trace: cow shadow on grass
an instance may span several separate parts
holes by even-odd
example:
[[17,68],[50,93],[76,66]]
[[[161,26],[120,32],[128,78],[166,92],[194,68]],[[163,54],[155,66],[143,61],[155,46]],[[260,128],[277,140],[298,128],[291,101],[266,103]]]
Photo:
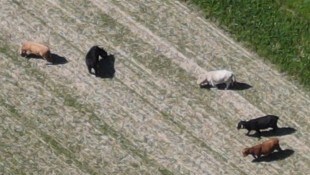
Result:
[[51,53],[51,57],[53,61],[52,63],[53,65],[64,64],[68,63],[68,60],[64,57],[58,55],[54,53]]
[[[246,83],[238,82],[234,82],[233,84],[229,86],[228,90],[246,90],[252,88],[252,86]],[[218,89],[223,90],[225,90],[226,84],[220,84],[216,87],[218,87]]]
[[281,160],[285,159],[289,157],[294,154],[294,150],[289,149],[285,149],[285,150],[274,152],[270,154],[267,156],[263,156],[259,158],[257,158],[253,160],[251,161],[255,163],[264,162],[269,162]]
[[[233,84],[229,86],[228,90],[246,90],[252,88],[252,86],[246,83],[238,82],[234,82]],[[226,84],[224,83],[220,84],[219,84],[215,87],[213,87],[210,85],[209,84],[207,85],[200,86],[200,88],[207,89],[216,88],[220,90],[225,90],[226,86]]]
[[29,60],[30,59],[45,59],[41,57],[41,56],[33,54],[28,54],[30,55],[22,55],[20,56],[24,57]]
[[[53,61],[53,62],[48,65],[53,65],[64,64],[68,63],[67,59],[64,57],[57,55],[59,54],[51,53],[51,57]],[[24,56],[25,57],[29,60],[30,59],[45,59],[41,57],[41,56],[33,54],[28,54],[30,55]]]
[[297,129],[290,127],[282,127],[280,128],[279,128],[275,131],[271,130],[261,131],[261,133],[259,137],[259,134],[257,133],[255,133],[247,136],[251,137],[255,137],[260,138],[261,135],[263,137],[269,137],[282,136],[292,134],[297,131],[295,130]]
[[116,71],[115,70],[114,63],[115,65],[115,59],[114,55],[110,55],[106,56],[99,60],[99,62],[97,66],[98,66],[98,71],[96,75],[96,77],[105,78],[113,78],[115,74]]

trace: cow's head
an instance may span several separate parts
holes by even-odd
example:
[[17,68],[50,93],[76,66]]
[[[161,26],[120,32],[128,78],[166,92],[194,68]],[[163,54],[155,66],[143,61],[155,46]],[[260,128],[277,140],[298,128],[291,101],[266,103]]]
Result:
[[27,54],[26,50],[21,50],[20,53],[21,56],[23,57],[27,56]]
[[245,121],[240,121],[237,126],[238,131],[239,129],[243,129],[244,127],[244,125]]
[[200,74],[196,82],[199,86],[205,86],[209,84],[209,80],[208,82],[207,77],[205,74],[201,74],[201,76]]
[[244,158],[245,157],[250,154],[250,148],[245,148],[245,150],[244,148],[242,152]]

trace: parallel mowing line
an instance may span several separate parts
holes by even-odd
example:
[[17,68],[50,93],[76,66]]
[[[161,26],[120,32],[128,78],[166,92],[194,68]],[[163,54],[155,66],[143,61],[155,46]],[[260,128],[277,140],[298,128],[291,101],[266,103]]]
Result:
[[[208,29],[213,33],[211,34],[215,35],[218,33],[222,34],[219,36],[225,35],[220,32],[222,31],[215,30],[215,27],[210,24],[209,24],[204,20],[204,21],[197,15],[193,14],[192,16],[197,17],[197,19],[202,20],[204,25],[203,27]],[[173,7],[178,8],[182,8],[185,12],[189,10],[177,1],[172,1],[174,2],[166,2],[173,5]],[[226,43],[233,48],[239,53],[239,52],[240,51],[236,50],[235,46],[239,48],[240,46],[236,44],[233,44],[231,40],[228,41],[230,42],[226,42],[225,38],[223,41],[225,43]],[[302,98],[304,98],[309,101],[309,100],[302,95],[301,92],[297,94]],[[129,6],[131,6],[127,4],[125,5],[120,4],[122,3],[117,3],[119,4],[125,8]],[[211,31],[210,29],[205,26],[209,26],[210,25],[212,26]],[[258,62],[261,62],[259,58],[255,63],[258,64]],[[270,83],[263,79],[261,80],[267,83],[266,84]],[[200,60],[204,60],[202,58],[196,57]],[[264,63],[260,64],[257,66],[262,66],[263,64]],[[272,70],[269,71],[271,71],[275,74],[276,73]],[[224,37],[227,39],[227,36]],[[251,58],[250,61],[253,61]],[[212,63],[209,64],[213,65]],[[249,70],[247,71],[252,71],[250,70]],[[242,51],[241,54],[243,53]],[[293,86],[296,88],[294,85]],[[203,63],[205,63],[204,61]],[[140,20],[141,22],[141,19]],[[282,80],[281,81],[282,83]]]
[[[302,144],[300,140],[298,140],[299,144],[297,145],[304,145],[303,142]],[[288,120],[292,121],[294,120],[292,120],[289,118]],[[308,156],[306,155],[302,155],[306,157]],[[235,96],[237,94],[232,94]],[[308,134],[303,133],[306,135],[307,135]],[[228,99],[230,99],[229,97]],[[232,98],[231,100],[233,100]],[[128,6],[129,6],[129,5],[128,4]],[[226,94],[225,93],[225,95],[226,95]],[[245,100],[245,102],[246,102],[246,101]],[[269,106],[269,105],[268,104],[268,106]],[[296,122],[294,122],[294,123],[295,123]],[[298,125],[297,124],[297,126],[298,126]],[[306,137],[307,137],[308,136],[306,136]],[[303,149],[304,149],[304,148],[303,147]]]
[[[200,17],[201,16],[195,15],[199,21],[210,28],[213,34],[217,34],[218,35],[225,40],[222,40],[234,49],[234,51],[235,51],[246,56],[247,59],[256,64],[256,66],[260,66],[260,67],[265,64],[261,61],[261,59],[257,59],[254,61],[250,58],[254,57],[258,57],[250,53],[243,48],[238,44],[236,44],[233,40],[229,38],[219,30],[216,30],[215,26],[203,19]],[[304,93],[306,92],[298,91],[300,92],[297,92],[298,97],[294,96],[293,98],[303,99],[305,101],[310,103],[308,96]],[[277,83],[282,83],[282,85],[287,85],[288,83],[291,87],[289,88],[296,90],[297,88],[294,84],[289,81],[283,81],[284,77],[283,79],[275,79],[278,80]],[[184,12],[187,9],[184,5],[177,1],[173,2],[171,2],[184,9],[185,9]],[[259,81],[262,81],[266,83],[267,84],[271,84],[272,86],[272,82],[265,80],[261,77],[260,76],[261,80]],[[300,127],[300,125],[299,125],[290,118],[288,116],[286,119],[292,122],[297,126]],[[267,106],[271,107],[274,111],[276,107],[272,106],[274,105],[266,104],[266,101],[264,104]],[[277,74],[274,70],[270,69],[268,65],[269,73],[270,71],[273,75],[276,74]],[[212,65],[212,61],[210,64]],[[247,71],[251,71],[251,68],[250,70]]]
[[[111,136],[116,139],[120,139],[120,143],[125,144],[121,146],[125,148],[130,151],[137,155],[144,160],[149,164],[153,164],[151,159],[146,158],[142,153],[142,151],[136,150],[133,146],[129,146],[129,149],[128,146],[133,144],[123,136],[119,134],[108,125],[104,122],[100,121],[100,119],[96,115],[91,112],[95,110],[88,108],[84,108],[88,111],[86,112],[92,113],[91,117],[90,116],[93,126],[94,124],[95,128],[104,133]],[[43,132],[41,132],[41,136],[43,137],[46,142],[50,142],[51,143],[53,148],[57,150],[61,149],[62,151],[69,152],[65,154],[67,158],[74,159],[74,162],[79,166],[77,167],[81,167],[81,165],[85,164],[85,162],[81,163],[80,162],[76,162],[76,158],[75,160],[74,155],[68,148],[66,148],[63,146],[50,136]],[[61,93],[54,89],[54,95],[55,93],[57,98],[58,97],[69,96],[69,93],[67,89],[62,89]],[[100,127],[96,125],[96,121],[99,121],[104,124]],[[85,105],[80,104],[76,101],[74,102],[77,106],[81,106],[85,107]],[[166,168],[159,167],[159,169],[163,171],[168,171],[164,169]],[[50,91],[52,89],[49,87],[53,85],[47,85]],[[54,87],[58,87],[62,85],[57,84],[59,85],[54,85]],[[90,166],[86,164],[85,166],[89,167]],[[34,70],[36,71],[40,74],[38,70]],[[67,97],[72,99],[74,98],[72,97]],[[34,125],[32,128],[35,129]],[[27,122],[25,123],[29,123],[31,122]],[[124,146],[124,145],[128,145],[127,146]],[[94,174],[99,174],[97,173],[96,173]]]
[[[225,35],[219,30],[216,30],[215,26],[205,20],[202,19],[199,15],[195,14],[192,16],[196,16],[199,21],[210,29],[209,29],[212,34],[216,34],[220,36],[220,37],[224,39],[223,42],[225,42],[237,52],[241,54],[245,54],[247,59],[248,59],[256,65],[261,67],[261,66],[266,64],[262,63],[261,59],[255,59],[255,61],[250,57],[257,57],[247,51],[238,44],[236,44],[233,40],[229,38]],[[294,98],[302,99],[307,103],[308,101],[310,105],[310,101],[307,95],[303,91],[299,90],[296,95],[298,95],[293,97]],[[278,80],[277,83],[282,83],[282,85],[286,85],[289,84],[290,88],[296,90],[297,88],[294,84],[288,81],[284,81],[281,79],[275,79]],[[184,10],[182,11],[188,11],[188,9],[184,5],[177,1],[172,1],[174,2],[168,2],[175,6],[175,7],[178,6]],[[274,111],[279,111],[279,109],[275,106],[268,104],[267,105],[267,101],[263,101],[263,103],[266,107],[260,106],[262,107],[260,108],[265,108],[265,110],[267,106],[273,110]],[[293,123],[299,128],[301,127],[300,125],[296,123],[293,119],[289,117],[285,117],[285,119]],[[258,75],[260,77],[261,81],[267,84],[274,85],[270,82],[266,80],[262,77]],[[277,73],[273,70],[268,66],[267,66],[269,71],[270,71],[273,75]],[[215,66],[212,62],[208,62],[208,64]],[[308,137],[308,133],[304,133],[306,138]],[[304,118],[307,113],[308,112],[304,113]],[[195,57],[197,58],[201,60],[199,57]],[[205,64],[206,66],[206,62],[202,62]],[[251,72],[251,69],[247,71]],[[305,143],[308,140],[304,140]]]
[[[93,113],[94,110],[89,108],[90,104],[85,107],[86,106],[81,104],[77,101],[74,101],[75,105],[78,106],[84,106],[87,111],[87,112],[92,113],[91,117],[90,118],[94,127],[100,131],[112,137],[116,140],[119,140],[120,144],[123,148],[124,149],[129,151],[134,155],[138,156],[148,164],[151,165],[156,166],[157,163],[153,160],[145,156],[142,151],[135,148],[132,143],[121,134],[120,134],[106,123],[104,121],[100,120],[100,117],[99,117]],[[69,149],[65,147],[60,143],[56,140],[47,134],[41,131],[36,131],[40,134],[44,141],[51,144],[53,149],[60,154],[63,152],[67,158],[73,159],[77,166],[78,167],[83,168],[80,170],[86,170],[91,174],[99,174],[94,172],[94,171],[90,169],[86,162],[78,162],[73,152]],[[64,95],[68,96],[71,100],[75,99],[69,95],[72,91],[73,90],[68,90],[60,84],[55,84],[53,85],[46,85],[49,89],[49,91],[54,93],[57,97],[61,97],[62,99]],[[159,165],[157,165],[159,171],[166,172],[170,172],[169,170]],[[33,68],[31,70],[36,72],[35,76],[36,75],[40,75],[42,74],[40,70]],[[100,121],[101,123],[100,129],[99,126],[96,126],[96,121]],[[58,91],[51,87],[63,87],[57,89],[63,89],[60,91]],[[80,108],[76,108],[76,109],[80,111]],[[36,129],[33,125],[32,129]],[[11,107],[12,110],[15,107]],[[18,61],[16,60],[12,59],[14,60],[12,61]],[[14,58],[14,56],[10,57]],[[49,77],[44,77],[47,78]],[[30,122],[25,122],[28,123]],[[62,150],[60,151],[57,150]]]
[[[151,165],[155,165],[157,164],[157,166],[160,172],[166,172],[166,173],[170,172],[169,170],[163,167],[157,163],[154,163],[157,162],[149,158],[145,157],[146,156],[142,154],[142,151],[135,149],[132,143],[123,136],[120,134],[119,134],[107,124],[105,122],[101,121],[101,122],[105,125],[98,129],[101,131],[104,131],[104,133],[108,132],[109,134],[117,140],[120,139],[120,142],[123,148],[128,150],[132,152],[135,155],[146,161],[146,163]],[[96,120],[100,120],[101,119],[94,114],[92,116],[96,118]],[[63,94],[61,93],[57,95],[59,96],[63,96]],[[132,145],[129,147],[124,145]],[[90,112],[95,110],[93,110],[89,109]],[[82,51],[80,50],[78,51],[82,53]],[[55,87],[57,87],[56,84]],[[57,85],[60,86],[62,85]],[[70,98],[73,99],[75,98]],[[40,74],[39,72],[38,74]],[[68,92],[67,94],[69,94]],[[81,103],[80,105],[82,105]],[[120,104],[119,106],[121,106]],[[55,33],[56,35],[56,32]],[[52,88],[51,89],[52,91]]]
[[[98,5],[98,8],[102,9],[102,11],[106,14],[110,16],[121,24],[128,27],[132,33],[136,34],[139,37],[151,45],[159,49],[167,58],[171,58],[173,62],[174,62],[178,65],[179,65],[185,70],[196,77],[201,73],[207,72],[205,70],[195,63],[192,59],[188,58],[180,52],[169,43],[163,39],[152,33],[152,31],[151,31],[132,19],[127,17],[129,16],[128,15],[117,7],[113,5],[108,6],[101,3],[100,1],[96,0],[91,0],[94,4]],[[243,101],[248,101],[239,95],[236,95],[236,97],[237,97]],[[253,106],[250,107],[256,110],[256,111],[260,111],[262,113],[261,111],[257,109]],[[121,18],[117,17],[119,16],[116,15],[119,14],[123,17]],[[235,102],[232,103],[236,106]],[[235,93],[233,92],[228,92],[231,93]],[[115,12],[119,12],[117,14]],[[189,67],[187,66],[190,65]]]
[[[253,57],[257,58],[256,60],[255,58],[255,62],[257,66],[265,65],[261,59],[256,55],[250,52],[243,47],[239,44],[236,43],[233,39],[228,37],[222,30],[218,30],[218,28],[213,24],[208,22],[199,15],[198,14],[194,14],[199,21],[203,24],[205,25],[212,30],[212,33],[216,34],[222,38],[224,42],[225,42],[231,47],[235,49],[233,50],[245,56],[248,60],[253,61]],[[307,94],[304,92],[300,91],[298,94],[298,98],[301,98],[306,101],[310,103],[309,96],[309,94]],[[282,85],[286,85],[288,84],[293,87],[292,88],[296,89],[300,89],[290,81],[286,80],[284,81],[279,79],[278,82],[279,83],[283,82]],[[168,3],[170,3],[175,4],[183,9],[188,10],[188,8],[184,6],[185,5],[178,1],[172,1]],[[271,71],[273,75],[278,75],[278,73],[272,69],[269,69],[270,73]],[[271,82],[267,82],[265,83],[269,83]],[[268,68],[270,67],[269,65]]]
[[[114,7],[112,11],[114,12],[110,15],[115,19],[119,21],[121,21],[122,24],[128,26],[129,28],[131,27],[131,31],[141,37],[148,41],[151,41],[147,39],[149,39],[153,37],[155,37],[155,42],[152,43],[153,45],[157,43],[164,44],[149,31],[146,28],[139,26],[138,27],[133,24],[135,26],[129,26],[130,24],[134,23],[134,20],[128,18],[126,14],[123,12],[118,12],[122,14],[122,17],[119,17],[115,15],[115,11],[119,11],[120,10],[116,7]],[[148,38],[144,37],[146,36],[138,35],[141,33],[144,33],[142,32],[146,30],[148,35],[147,36]],[[109,8],[107,6],[100,5],[101,9],[105,8]],[[239,95],[233,94],[237,97],[241,97]],[[241,101],[243,101],[247,102],[248,101],[244,99]],[[235,101],[231,101],[232,103],[233,105]],[[110,12],[104,12],[107,14]],[[109,9],[108,10],[104,9],[104,10],[109,11]],[[179,54],[178,56],[183,56]],[[127,23],[129,20],[129,24]],[[113,16],[114,14],[114,18]],[[127,22],[126,20],[127,18]],[[136,33],[140,33],[138,34]],[[246,104],[245,102],[244,104]],[[181,65],[182,67],[182,64]]]
[[[73,165],[69,165],[66,161],[61,159],[60,157],[56,156],[58,160],[69,166],[73,166],[76,169],[78,169],[84,172],[89,172],[87,173],[95,174],[93,171],[88,168],[88,166],[84,166],[84,161],[83,163],[74,158],[72,155],[71,151],[64,147],[59,143],[51,137],[45,133],[36,129],[35,126],[31,126],[29,130],[24,130],[27,132],[31,135],[38,139],[41,143],[54,150],[56,155],[59,155],[63,153],[65,154],[65,156],[72,159],[74,163]],[[9,120],[15,123],[17,123],[16,122],[25,127],[27,127],[24,123],[27,123],[28,127],[32,122],[27,122],[29,121],[24,119],[28,117],[22,117],[22,115],[16,110],[14,106],[5,103],[5,99],[0,98],[0,102],[1,106],[5,107],[7,112],[10,113],[10,116],[15,118],[9,118]],[[23,122],[19,120],[21,120],[21,118],[24,118]]]
[[[76,167],[82,171],[87,172],[91,174],[96,174],[95,172],[90,169],[86,162],[81,162],[76,159],[71,151],[53,138],[47,134],[43,132],[38,130],[35,126],[31,126],[32,131],[33,130],[40,135],[42,139],[38,139],[42,142],[48,145],[58,154],[62,154],[62,153],[68,158],[72,159],[75,164],[75,168]],[[20,117],[22,116],[15,108],[15,107],[5,103],[5,99],[2,99],[1,103],[3,103],[1,105],[6,107],[10,113],[14,116],[19,123],[23,123],[24,122],[29,124],[33,122],[27,122],[27,117]],[[16,55],[8,53],[4,53],[9,57],[12,58],[16,58]],[[39,74],[34,74],[37,75],[41,75],[38,70],[34,69],[35,68],[30,68],[32,72],[33,71],[37,72]],[[12,59],[12,61],[17,62],[19,61],[16,59]],[[36,138],[41,138],[34,133],[31,133],[36,136],[38,137]],[[23,118],[23,122],[20,121],[21,118]],[[29,68],[25,66],[25,68],[29,70]],[[4,40],[1,37],[0,40]],[[10,52],[14,53],[14,50]],[[64,160],[61,161],[65,162]],[[39,77],[34,77],[37,78]],[[27,125],[22,125],[25,126]]]
[[[130,18],[128,18],[128,16],[125,12],[121,11],[118,7],[114,6],[113,7],[102,4],[98,1],[94,0],[91,1],[99,6],[104,12],[105,13],[129,28],[130,30],[145,41],[147,41],[149,44],[154,46],[158,48],[169,58],[174,57],[173,61],[177,63],[179,65],[184,69],[193,74],[197,73],[198,72],[202,72],[205,71],[193,62],[185,57],[182,53],[178,52],[174,47],[169,45],[169,44],[159,37],[155,35],[150,31],[146,28]],[[236,96],[240,99],[242,99],[242,101],[246,101],[243,97],[239,96]],[[114,13],[117,12],[119,13],[117,14],[121,14],[121,18]],[[193,66],[189,68],[188,68],[186,64],[190,64]],[[231,101],[235,106],[239,106],[234,102],[236,101]],[[260,111],[258,109],[254,108],[252,108],[258,111]],[[179,59],[180,56],[182,60],[177,60]],[[141,35],[144,34],[146,35]],[[243,103],[246,104],[248,103]]]
[[[286,119],[292,122],[297,126],[300,126],[290,118],[288,118]],[[258,115],[262,115],[264,114],[260,111],[257,111],[256,114]],[[235,101],[231,98],[226,98],[229,99],[231,103],[232,103]],[[248,102],[245,98],[243,101],[243,102]],[[237,94],[229,94],[235,96],[237,99],[236,95]],[[224,95],[229,97],[229,95],[227,94]],[[276,107],[271,106],[271,108],[273,108],[273,109]],[[269,106],[271,105],[269,105],[265,103],[264,104]],[[209,64],[215,66],[211,63],[209,63]],[[252,108],[253,110],[253,106],[252,104]],[[237,108],[239,107],[237,106],[236,106]],[[220,31],[215,31],[218,32]],[[244,104],[246,103],[242,103]]]
[[[184,11],[188,10],[177,1],[173,1],[175,2],[166,2],[169,3],[175,6],[181,6],[182,10],[183,8],[183,12]],[[211,27],[212,31],[211,29],[210,32],[215,33],[220,33],[220,31],[216,30],[215,30],[214,26],[212,29]],[[131,5],[126,4],[124,7],[122,4],[118,3],[119,4],[125,8],[129,6]],[[215,66],[212,62],[208,62],[208,64],[213,65],[215,68]],[[204,60],[201,58],[196,56],[196,58],[197,58],[202,61]],[[266,82],[267,84],[270,82],[265,81],[267,80],[262,79],[262,81]],[[228,44],[232,45],[232,46],[232,48],[234,48],[233,46],[235,46],[236,44],[233,45],[231,44],[233,43],[228,43]],[[204,24],[205,24],[212,25],[210,24],[209,24],[205,21],[204,20]],[[202,20],[203,19],[199,18],[199,15],[197,18]],[[205,62],[201,62],[205,64],[207,63]],[[181,7],[176,7],[176,8],[180,8]],[[233,41],[228,40],[231,42]],[[239,45],[236,46],[240,47]],[[301,95],[300,93],[297,94]],[[223,35],[222,33],[221,37]],[[303,96],[302,96],[303,98],[305,97]],[[142,20],[141,18],[140,21]],[[226,35],[225,37],[227,38]],[[196,16],[195,14],[194,16]],[[255,63],[257,63],[256,61]],[[251,71],[250,69],[249,71]]]

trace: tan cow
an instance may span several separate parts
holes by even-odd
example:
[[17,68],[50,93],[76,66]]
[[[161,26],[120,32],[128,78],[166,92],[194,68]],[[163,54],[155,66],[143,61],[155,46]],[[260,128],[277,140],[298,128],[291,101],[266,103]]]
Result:
[[24,57],[31,55],[39,56],[52,63],[53,61],[51,55],[50,49],[49,47],[42,44],[28,41],[24,42],[23,41],[20,51],[20,55]]

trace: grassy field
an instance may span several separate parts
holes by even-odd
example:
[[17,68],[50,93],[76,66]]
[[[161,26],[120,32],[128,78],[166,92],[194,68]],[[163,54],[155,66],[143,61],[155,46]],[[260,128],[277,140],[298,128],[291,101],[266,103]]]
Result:
[[[125,1],[77,0],[73,1],[55,0],[40,1],[36,0],[0,0],[0,60],[0,174],[155,174],[281,174],[285,175],[298,174],[308,174],[310,161],[310,125],[309,92],[299,88],[284,75],[262,60],[254,53],[247,50],[212,23],[180,1],[147,1],[135,0]],[[280,117],[279,123],[280,128],[293,127],[297,132],[277,132],[270,135],[265,134],[260,141],[254,137],[247,137],[244,130],[237,131],[236,126],[239,120],[257,117],[266,114],[274,114]],[[116,58],[115,65],[116,73],[114,79],[101,79],[89,74],[85,64],[85,56],[90,47],[96,44],[101,45]],[[226,91],[218,89],[200,89],[196,83],[196,78],[200,73],[223,68],[234,71],[238,82],[246,84],[252,88],[233,88]],[[18,54],[20,45],[26,39],[48,44],[53,52],[69,62],[65,64],[46,65],[46,61],[39,59],[25,59]],[[276,153],[271,157],[255,163],[252,157],[242,157],[242,149],[267,139],[272,136],[280,138],[281,147],[287,151],[282,154]]]
[[310,1],[308,0],[286,0],[282,1],[277,1],[277,3],[287,8],[285,9],[294,15],[300,17],[301,14],[302,16],[302,17],[308,20],[310,19]]
[[301,84],[305,85],[306,88],[310,88],[310,14],[310,1],[294,1],[290,0],[282,1],[252,1],[254,0],[239,1],[193,0],[188,0],[203,10],[204,14],[213,21],[217,22],[238,40],[244,42],[246,46],[250,48],[266,59],[277,65],[281,71],[286,72],[293,77],[291,79],[298,79]]

